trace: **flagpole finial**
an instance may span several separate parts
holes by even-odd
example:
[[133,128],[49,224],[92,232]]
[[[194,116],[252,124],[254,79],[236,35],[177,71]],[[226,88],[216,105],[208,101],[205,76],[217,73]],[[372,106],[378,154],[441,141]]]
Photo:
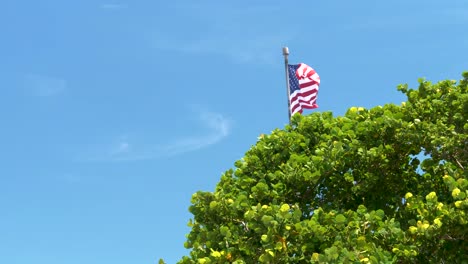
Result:
[[283,54],[284,56],[288,56],[289,55],[289,51],[288,47],[283,47]]

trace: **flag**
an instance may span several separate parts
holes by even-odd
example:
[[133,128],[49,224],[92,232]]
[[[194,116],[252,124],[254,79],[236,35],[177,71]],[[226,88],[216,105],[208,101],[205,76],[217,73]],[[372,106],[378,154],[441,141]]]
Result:
[[309,66],[303,63],[295,65],[288,65],[290,97],[289,96],[290,104],[290,110],[291,116],[297,112],[302,113],[303,109],[314,109],[318,107],[316,103],[319,86],[320,82],[320,78],[318,74]]

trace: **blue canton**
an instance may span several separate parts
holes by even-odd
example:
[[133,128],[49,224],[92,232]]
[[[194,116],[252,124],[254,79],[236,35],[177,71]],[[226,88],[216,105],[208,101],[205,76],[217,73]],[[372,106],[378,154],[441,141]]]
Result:
[[291,94],[295,91],[300,89],[299,84],[299,80],[297,79],[296,72],[299,67],[299,65],[288,65],[289,80],[290,94]]

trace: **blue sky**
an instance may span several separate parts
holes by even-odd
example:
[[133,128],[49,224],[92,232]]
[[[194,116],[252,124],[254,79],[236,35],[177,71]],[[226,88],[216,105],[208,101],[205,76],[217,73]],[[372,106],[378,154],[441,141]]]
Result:
[[399,103],[405,99],[395,88],[399,83],[409,83],[413,88],[420,76],[431,80],[460,79],[462,71],[468,70],[468,4],[467,0],[435,1],[428,0],[364,1],[165,1],[157,0],[114,1],[4,0],[0,4],[0,137],[2,149],[0,156],[0,263],[19,264],[48,264],[155,263],[160,257],[173,264],[188,252],[183,247],[188,228],[190,196],[198,190],[212,191],[222,174],[255,143],[259,135],[283,127],[287,123],[286,100],[282,47],[290,46],[290,62],[304,62],[315,68],[321,78],[317,111],[332,111],[339,116],[352,106],[370,107],[387,103]]

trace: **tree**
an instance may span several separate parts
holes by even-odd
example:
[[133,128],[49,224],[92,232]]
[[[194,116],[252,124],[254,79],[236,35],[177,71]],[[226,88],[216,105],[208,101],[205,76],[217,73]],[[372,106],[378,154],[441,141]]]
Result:
[[193,195],[190,211],[195,217],[189,223],[191,230],[185,246],[191,250],[190,255],[183,258],[179,263],[438,263],[468,263],[467,224],[468,198],[468,92],[468,71],[460,82],[448,80],[434,84],[421,79],[416,91],[402,84],[397,89],[407,95],[408,100],[400,105],[389,104],[368,109],[357,107],[350,108],[344,116],[335,117],[329,112],[293,116],[292,125],[287,125],[284,130],[275,130],[269,135],[262,135],[257,142],[234,167],[223,174],[214,192],[199,191]]

